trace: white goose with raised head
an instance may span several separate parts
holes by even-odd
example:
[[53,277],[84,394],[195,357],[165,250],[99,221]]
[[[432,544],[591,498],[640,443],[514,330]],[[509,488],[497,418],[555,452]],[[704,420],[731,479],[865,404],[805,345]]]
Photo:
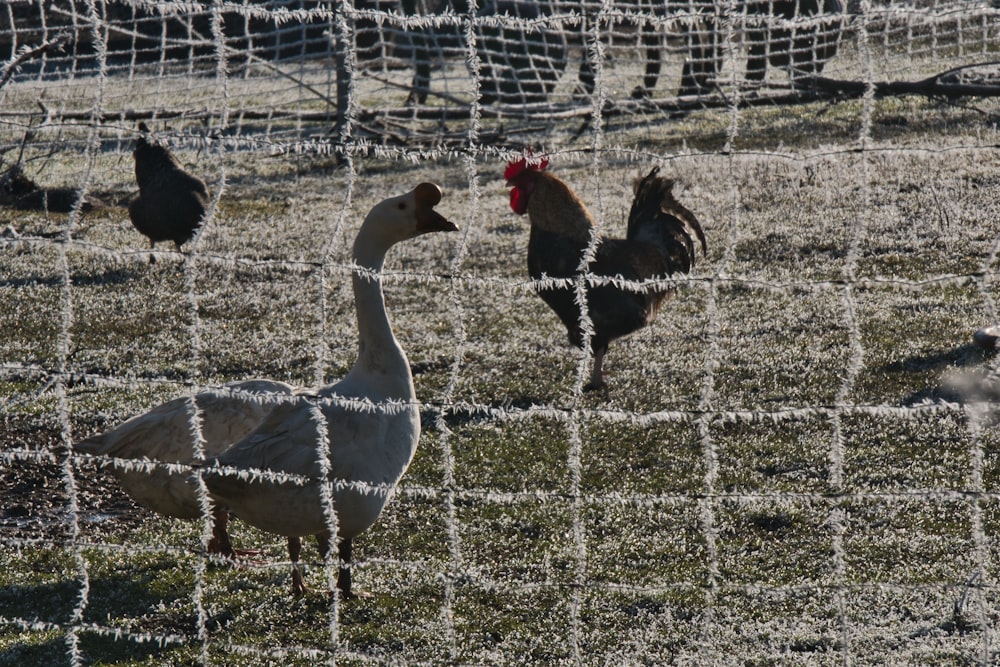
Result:
[[[457,227],[432,209],[443,197],[439,186],[424,182],[408,193],[379,202],[367,215],[353,245],[353,259],[357,267],[352,276],[360,343],[357,360],[345,378],[311,395],[292,396],[273,409],[255,431],[229,449],[206,462],[203,478],[212,496],[246,522],[262,530],[289,537],[289,552],[293,566],[293,594],[306,591],[297,563],[302,536],[317,535],[323,555],[334,532],[340,541],[341,567],[337,586],[345,597],[353,597],[350,572],[352,539],[376,521],[415,453],[420,433],[419,411],[408,359],[395,337],[385,308],[381,277],[386,253],[397,243],[429,232],[456,231]],[[273,472],[290,476],[288,481],[275,479]]]

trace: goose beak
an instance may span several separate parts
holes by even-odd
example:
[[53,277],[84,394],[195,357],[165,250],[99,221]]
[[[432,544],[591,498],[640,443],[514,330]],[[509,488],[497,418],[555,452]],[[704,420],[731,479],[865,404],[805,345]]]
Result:
[[457,231],[458,227],[432,208],[440,202],[443,194],[441,189],[438,185],[430,183],[421,183],[414,191],[416,206],[417,231],[421,234],[432,232],[444,232]]

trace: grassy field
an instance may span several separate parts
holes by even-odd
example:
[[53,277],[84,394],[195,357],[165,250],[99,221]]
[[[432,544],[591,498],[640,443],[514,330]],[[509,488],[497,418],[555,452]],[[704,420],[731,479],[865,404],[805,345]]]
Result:
[[[552,169],[574,186],[610,235],[623,235],[633,179],[656,163],[682,183],[679,198],[701,218],[710,250],[654,325],[611,347],[609,390],[582,394],[588,359],[567,344],[563,328],[526,283],[527,223],[509,211],[500,162],[487,148],[471,156],[441,153],[415,163],[360,155],[350,170],[327,158],[232,151],[179,153],[219,197],[215,216],[185,257],[162,249],[155,264],[120,204],[134,190],[128,142],[92,154],[85,171],[80,151],[49,156],[43,177],[88,188],[112,204],[82,214],[69,242],[58,240],[67,216],[0,208],[0,306],[0,665],[389,664],[988,665],[998,659],[994,628],[1000,619],[1000,441],[992,411],[994,357],[971,344],[972,331],[995,320],[1000,219],[995,103],[945,106],[920,99],[697,112],[679,118],[609,119],[595,155],[592,141],[568,142],[569,127],[525,135],[553,150]],[[266,377],[314,387],[345,375],[358,346],[347,262],[354,233],[371,205],[429,179],[447,191],[439,208],[462,233],[421,238],[393,249],[387,264],[387,304],[423,405],[423,434],[415,460],[379,522],[356,542],[355,583],[371,596],[347,603],[325,595],[337,570],[306,549],[312,595],[292,600],[285,542],[235,520],[231,530],[238,546],[263,550],[260,557],[237,565],[204,556],[201,523],[165,520],[131,503],[108,472],[66,456],[65,444],[117,424],[169,398],[233,380]]]

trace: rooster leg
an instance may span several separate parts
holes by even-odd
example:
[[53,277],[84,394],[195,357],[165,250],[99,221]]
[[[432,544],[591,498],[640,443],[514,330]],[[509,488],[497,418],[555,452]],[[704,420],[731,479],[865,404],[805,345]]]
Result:
[[592,391],[606,387],[603,374],[603,360],[607,350],[607,346],[594,351],[594,364],[590,382],[584,387],[584,391]]

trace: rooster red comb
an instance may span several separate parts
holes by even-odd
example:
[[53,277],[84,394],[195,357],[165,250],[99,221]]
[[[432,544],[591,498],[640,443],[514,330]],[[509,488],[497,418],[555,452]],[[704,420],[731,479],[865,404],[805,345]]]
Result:
[[519,159],[510,161],[507,166],[504,173],[504,179],[509,181],[517,176],[526,169],[531,169],[537,171],[542,171],[547,168],[549,162],[547,158],[542,158],[537,160],[529,165],[528,158],[532,156],[529,154]]

